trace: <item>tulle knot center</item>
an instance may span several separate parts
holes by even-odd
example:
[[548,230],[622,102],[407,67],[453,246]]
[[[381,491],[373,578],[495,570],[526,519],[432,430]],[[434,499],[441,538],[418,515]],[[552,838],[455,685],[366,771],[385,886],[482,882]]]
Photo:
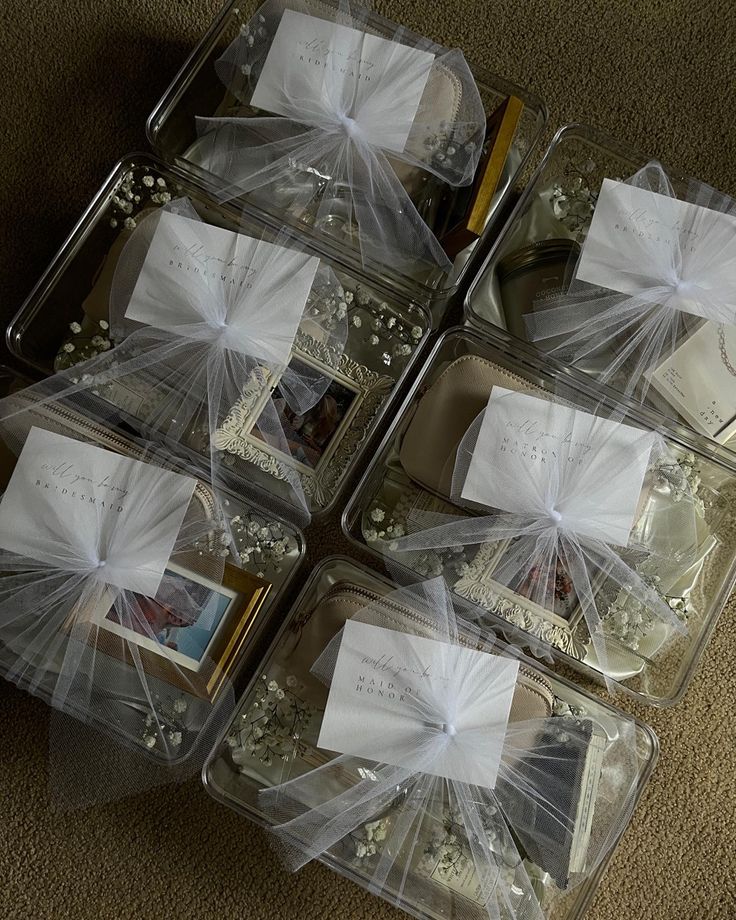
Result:
[[443,722],[442,725],[442,730],[445,735],[449,738],[455,737],[457,733],[456,727],[453,723],[449,722]]
[[346,134],[352,139],[362,138],[363,134],[362,129],[358,123],[353,117],[346,115],[338,115],[339,121]]
[[562,521],[562,513],[554,507],[553,507],[548,510],[547,514],[549,519],[555,527],[559,526]]
[[697,299],[700,289],[696,282],[681,278],[677,278],[672,284],[672,289],[671,297],[674,305],[678,310],[681,304],[690,300]]
[[228,347],[231,329],[229,323],[224,319],[219,319],[219,318],[213,321],[212,326],[214,337],[214,343],[222,347]]

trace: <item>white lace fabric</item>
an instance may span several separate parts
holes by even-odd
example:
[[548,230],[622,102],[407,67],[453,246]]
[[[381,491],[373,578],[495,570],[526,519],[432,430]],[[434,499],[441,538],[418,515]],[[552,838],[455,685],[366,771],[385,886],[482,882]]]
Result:
[[[672,205],[678,198],[666,170],[654,160],[625,181],[626,185],[643,193],[647,211],[645,230],[627,234],[627,243],[636,242],[626,265],[622,265],[617,246],[609,245],[608,259],[618,275],[614,288],[582,280],[577,276],[586,251],[583,246],[568,291],[548,299],[525,317],[529,338],[569,365],[596,367],[596,377],[644,403],[647,397],[651,374],[704,321],[733,325],[736,321],[736,276],[734,272],[736,204],[733,199],[696,180],[691,180],[683,200],[704,210],[687,220],[674,220]],[[636,207],[622,221],[636,222]],[[606,262],[604,251],[598,257]]]
[[[279,848],[292,870],[321,855],[337,855],[354,847],[366,825],[383,827],[377,853],[361,869],[371,891],[412,913],[430,906],[438,915],[455,918],[487,917],[497,920],[542,920],[546,914],[535,893],[525,858],[543,861],[556,876],[560,888],[568,889],[586,880],[607,854],[630,817],[637,780],[635,725],[625,717],[605,742],[601,769],[616,777],[605,808],[596,815],[585,856],[573,866],[567,860],[575,845],[576,823],[569,800],[575,777],[591,739],[591,720],[554,717],[511,722],[490,733],[469,727],[453,730],[463,707],[478,704],[464,694],[470,676],[461,666],[439,690],[415,705],[404,737],[395,739],[373,760],[338,754],[318,768],[260,793],[259,804],[273,824]],[[468,605],[460,609],[441,578],[391,592],[386,600],[420,614],[421,625],[409,614],[402,629],[411,635],[429,635],[444,647],[448,662],[454,646],[478,648],[490,656],[510,656],[509,650],[482,636],[470,620],[478,617]],[[439,762],[452,746],[459,761],[474,764],[501,745],[499,773],[492,789],[437,775]],[[343,638],[340,633],[315,663],[314,672],[329,683]],[[394,613],[388,623],[383,605],[368,603],[354,618],[360,622],[397,629]],[[473,878],[463,897],[454,892],[452,865],[442,881],[442,857],[459,866],[458,873]],[[491,678],[485,693],[492,702],[494,691]],[[386,703],[387,716],[396,713],[393,704]]]
[[[312,15],[321,28],[321,45],[331,54],[350,56],[350,76],[341,66],[284,67],[269,96],[279,114],[198,118],[199,135],[208,135],[205,167],[222,181],[221,196],[229,198],[256,193],[265,201],[284,200],[289,211],[301,218],[306,214],[317,228],[328,227],[336,220],[357,228],[357,240],[363,259],[404,270],[416,270],[416,263],[449,270],[452,265],[399,177],[416,172],[439,187],[471,184],[481,155],[485,131],[485,112],[470,70],[460,51],[446,49],[384,20],[380,37],[396,44],[376,69],[367,47],[377,34],[367,9],[344,0],[332,10],[321,9],[315,14],[307,0],[267,0],[218,61],[217,70],[224,84],[244,106],[254,106],[267,58],[285,12]],[[428,85],[426,67],[407,64],[412,52],[434,57]],[[349,37],[348,29],[358,30],[363,37]]]

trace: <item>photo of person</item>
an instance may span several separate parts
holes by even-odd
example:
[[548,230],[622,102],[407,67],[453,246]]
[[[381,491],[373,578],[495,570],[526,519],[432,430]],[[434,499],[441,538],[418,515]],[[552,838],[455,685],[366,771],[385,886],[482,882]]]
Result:
[[[313,469],[317,466],[350,409],[357,394],[333,379],[329,387],[317,404],[303,414],[297,414],[290,408],[284,395],[278,386],[274,389],[273,399],[291,455],[296,460]],[[256,427],[254,434],[259,433]]]
[[155,600],[136,593],[133,601],[126,601],[124,610],[118,610],[115,605],[107,612],[106,620],[160,646],[165,647],[196,664],[201,662],[224,616],[235,597],[222,589],[216,590],[167,568]]
[[546,577],[539,566],[533,567],[527,576],[515,589],[521,595],[541,604],[540,597],[546,600],[553,599],[553,612],[567,621],[577,607],[577,599],[573,584],[560,559],[558,557],[555,572],[547,572]]

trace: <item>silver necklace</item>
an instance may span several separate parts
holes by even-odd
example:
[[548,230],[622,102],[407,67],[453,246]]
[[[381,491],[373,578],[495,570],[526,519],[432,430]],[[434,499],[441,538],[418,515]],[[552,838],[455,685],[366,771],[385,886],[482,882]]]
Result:
[[718,327],[718,338],[720,355],[723,363],[732,376],[736,377],[736,369],[729,359],[726,348],[725,337],[725,329],[724,324],[720,323]]

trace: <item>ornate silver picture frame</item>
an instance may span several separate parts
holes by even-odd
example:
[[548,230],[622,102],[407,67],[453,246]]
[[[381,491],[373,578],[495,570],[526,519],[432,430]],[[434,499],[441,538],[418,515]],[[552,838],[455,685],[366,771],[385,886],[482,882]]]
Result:
[[321,343],[309,335],[298,333],[292,359],[315,368],[331,379],[328,389],[314,408],[299,418],[293,417],[285,403],[281,405],[282,421],[292,455],[268,445],[258,434],[257,421],[269,397],[279,404],[278,377],[256,372],[214,436],[213,445],[216,449],[243,459],[278,479],[287,481],[298,475],[305,494],[313,507],[324,507],[329,503],[356,452],[367,436],[374,420],[396,384],[394,377],[375,372],[343,353],[336,367],[330,362]]
[[565,618],[495,581],[491,574],[500,555],[504,552],[507,541],[502,543],[486,544],[481,546],[466,571],[453,586],[453,591],[528,633],[580,660],[584,659],[588,649],[587,631],[579,629],[582,619],[582,610],[577,603],[569,617]]

